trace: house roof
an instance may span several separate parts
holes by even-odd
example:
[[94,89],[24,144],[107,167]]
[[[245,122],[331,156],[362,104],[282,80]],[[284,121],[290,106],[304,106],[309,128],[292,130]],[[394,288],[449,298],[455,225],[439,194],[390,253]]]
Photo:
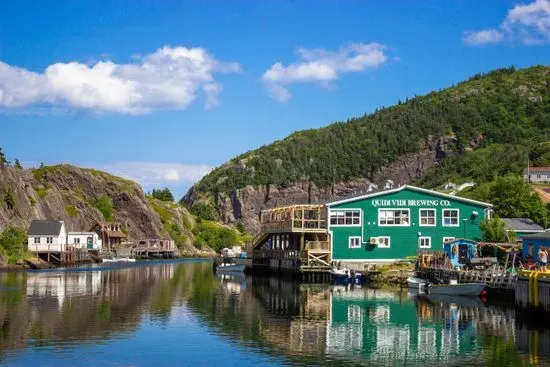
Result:
[[115,238],[126,238],[127,236],[123,232],[119,231],[107,231],[106,233],[108,237]]
[[536,232],[541,232],[545,229],[532,220],[528,218],[501,218],[506,224],[509,228],[517,232],[527,232],[531,231]]
[[550,167],[532,167],[528,168],[524,168],[524,171],[535,172],[550,172]]
[[326,204],[328,207],[345,203],[352,202],[365,199],[388,194],[399,192],[403,190],[408,189],[415,191],[438,196],[455,200],[469,203],[482,206],[492,207],[492,204],[487,203],[461,197],[447,194],[435,191],[417,187],[408,185],[404,185],[395,189],[385,190],[373,193],[358,196],[333,202],[328,203]]
[[550,241],[550,231],[544,231],[546,232],[541,232],[524,236],[521,238],[526,239],[549,239]]
[[63,223],[62,221],[48,220],[33,220],[31,223],[27,233],[30,236],[52,235],[56,236],[60,234]]

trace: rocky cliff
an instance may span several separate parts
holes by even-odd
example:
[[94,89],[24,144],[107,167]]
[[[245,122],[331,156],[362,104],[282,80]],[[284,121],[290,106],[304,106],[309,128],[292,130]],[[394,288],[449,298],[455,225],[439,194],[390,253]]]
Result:
[[0,165],[0,231],[9,226],[13,226],[26,229],[32,219],[53,219],[65,221],[68,231],[88,231],[96,221],[119,221],[131,242],[139,239],[167,237],[172,236],[181,250],[184,255],[195,255],[201,253],[193,245],[192,218],[185,208],[180,205],[165,203],[146,197],[141,187],[136,183],[100,171],[65,165],[46,167],[33,170],[21,169]]
[[[219,192],[213,198],[211,194],[191,189],[181,201],[191,206],[197,203],[207,204],[214,202],[221,221],[228,223],[242,223],[251,233],[256,233],[260,230],[259,215],[262,210],[279,206],[293,204],[324,203],[355,195],[364,194],[372,190],[394,187],[409,183],[421,177],[426,172],[436,166],[441,159],[457,154],[452,148],[456,143],[455,136],[447,136],[437,139],[429,140],[419,152],[401,156],[391,163],[381,168],[368,177],[361,177],[351,180],[338,182],[324,187],[320,187],[310,180],[299,180],[285,187],[278,187],[274,184],[256,185],[248,185],[243,188],[237,189],[229,193]],[[234,169],[246,169],[246,165],[241,163],[240,167]]]

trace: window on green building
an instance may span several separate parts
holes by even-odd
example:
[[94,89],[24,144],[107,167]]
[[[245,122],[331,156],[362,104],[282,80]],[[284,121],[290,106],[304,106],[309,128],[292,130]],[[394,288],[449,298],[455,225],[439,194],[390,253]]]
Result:
[[431,248],[431,237],[419,237],[419,248]]
[[420,209],[419,211],[420,223],[421,226],[435,226],[436,224],[436,210],[434,209]]
[[408,209],[379,209],[378,215],[379,221],[379,226],[409,226],[410,210]]
[[353,226],[360,225],[361,211],[359,210],[331,210],[330,215],[330,225],[351,225]]
[[349,236],[348,244],[349,248],[361,248],[361,237],[357,236],[351,236],[350,238]]
[[459,226],[459,210],[457,209],[443,209],[443,226]]
[[390,248],[390,245],[391,241],[389,236],[381,236],[379,237],[378,238],[378,248]]

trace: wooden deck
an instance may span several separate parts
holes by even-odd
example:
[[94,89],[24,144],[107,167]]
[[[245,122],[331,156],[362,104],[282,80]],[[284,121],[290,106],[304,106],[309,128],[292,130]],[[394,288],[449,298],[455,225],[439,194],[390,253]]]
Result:
[[291,205],[293,206],[279,207],[262,211],[261,216],[261,233],[290,233],[294,232],[303,233],[327,233],[327,208],[323,205]]

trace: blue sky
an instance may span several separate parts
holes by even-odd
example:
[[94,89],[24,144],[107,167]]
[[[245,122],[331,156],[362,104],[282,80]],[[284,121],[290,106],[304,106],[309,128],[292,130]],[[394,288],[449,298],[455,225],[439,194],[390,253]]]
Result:
[[99,168],[140,181],[146,190],[167,185],[179,196],[205,172],[238,154],[282,138],[297,130],[318,127],[374,111],[377,107],[391,105],[402,99],[446,87],[480,72],[506,66],[527,67],[536,64],[548,64],[550,36],[550,1],[367,1],[96,1],[91,2],[75,1],[0,1],[0,144],[9,159],[17,158],[28,165],[66,163]]

